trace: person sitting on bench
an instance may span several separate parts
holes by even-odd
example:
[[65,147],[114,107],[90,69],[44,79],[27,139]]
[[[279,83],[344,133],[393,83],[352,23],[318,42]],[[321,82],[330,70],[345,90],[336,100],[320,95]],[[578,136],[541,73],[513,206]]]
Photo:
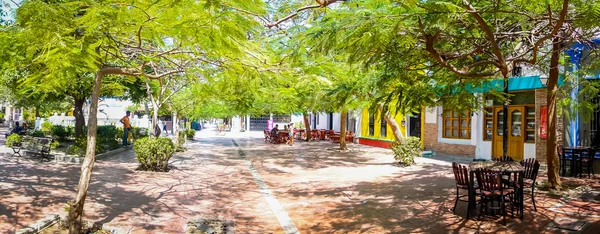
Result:
[[14,123],[16,124],[15,128],[13,128],[13,130],[5,134],[6,138],[7,137],[12,134],[14,133],[16,134],[20,134],[23,130],[23,129],[20,125],[18,121]]

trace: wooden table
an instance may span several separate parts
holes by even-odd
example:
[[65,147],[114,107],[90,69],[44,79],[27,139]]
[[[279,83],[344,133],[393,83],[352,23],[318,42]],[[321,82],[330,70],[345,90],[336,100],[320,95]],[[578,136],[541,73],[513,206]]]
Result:
[[469,200],[468,204],[469,214],[473,214],[473,210],[476,206],[476,201],[474,185],[475,170],[480,169],[486,169],[500,172],[504,174],[509,174],[509,178],[513,173],[515,180],[519,186],[515,186],[515,190],[518,200],[518,204],[519,218],[523,220],[523,178],[524,168],[519,162],[511,161],[476,161],[469,164],[470,183],[469,190]]
[[287,131],[280,131],[279,130],[278,135],[277,143],[282,143],[286,142],[288,137],[289,137],[289,132]]

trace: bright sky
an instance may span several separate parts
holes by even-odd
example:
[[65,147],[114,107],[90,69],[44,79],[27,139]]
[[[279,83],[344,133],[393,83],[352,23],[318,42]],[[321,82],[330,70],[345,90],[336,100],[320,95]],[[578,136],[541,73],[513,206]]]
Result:
[[5,20],[10,20],[14,19],[14,16],[12,14],[12,9],[14,9],[18,6],[16,5],[22,1],[20,0],[0,0],[0,6],[1,6],[0,10],[3,12],[8,12],[7,16],[3,16],[2,19]]

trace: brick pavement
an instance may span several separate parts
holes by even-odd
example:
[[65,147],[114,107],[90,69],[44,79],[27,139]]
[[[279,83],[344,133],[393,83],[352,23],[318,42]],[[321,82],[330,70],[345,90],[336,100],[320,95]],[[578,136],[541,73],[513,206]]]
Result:
[[[546,228],[555,217],[571,217],[591,221],[585,233],[600,227],[599,218],[595,216],[600,206],[598,197],[592,194],[584,198],[563,200],[541,193],[537,196],[538,213],[533,212],[530,202],[526,201],[525,219],[508,218],[508,226],[501,225],[499,219],[465,220],[466,204],[460,202],[455,215],[451,212],[455,192],[450,163],[455,158],[419,158],[415,166],[408,168],[391,166],[392,158],[388,150],[352,145],[349,151],[341,152],[328,142],[300,142],[293,146],[265,144],[260,138],[242,137],[234,139],[240,147],[233,146],[230,136],[214,137],[205,136],[187,145],[188,151],[176,155],[172,160],[173,170],[166,173],[135,172],[136,162],[131,151],[97,163],[86,207],[85,219],[108,223],[136,233],[181,233],[187,221],[199,217],[234,219],[237,233],[284,233],[283,229],[260,190],[245,161],[237,152],[241,149],[250,163],[260,175],[274,196],[301,233],[458,233],[495,232],[554,233],[559,231]],[[11,158],[4,154],[0,158],[0,233],[10,232],[52,213],[63,213],[64,204],[73,196],[79,173],[80,165],[68,164],[41,163],[25,158]],[[591,192],[600,190],[596,182]]]

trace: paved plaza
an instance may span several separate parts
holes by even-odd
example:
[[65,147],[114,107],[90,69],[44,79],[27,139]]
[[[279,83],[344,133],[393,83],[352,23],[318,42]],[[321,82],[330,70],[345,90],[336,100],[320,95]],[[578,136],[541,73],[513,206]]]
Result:
[[[234,137],[228,135],[215,137],[213,132],[199,132],[195,140],[186,144],[187,152],[175,154],[171,161],[172,169],[165,173],[135,171],[138,164],[131,150],[96,163],[84,214],[87,221],[98,221],[119,229],[122,233],[183,233],[188,221],[203,218],[213,218],[234,221],[236,233],[482,233],[502,231],[513,233],[559,233],[564,231],[552,228],[554,221],[566,218],[588,221],[581,233],[592,233],[600,229],[600,184],[597,176],[590,190],[568,199],[541,193],[537,194],[537,213],[527,199],[524,220],[509,217],[507,226],[503,226],[500,219],[492,217],[470,220],[466,219],[466,203],[459,203],[456,215],[452,211],[455,193],[455,183],[451,169],[451,161],[469,162],[471,159],[440,156],[432,158],[418,158],[415,166],[404,168],[392,165],[392,153],[388,150],[350,144],[350,150],[341,152],[330,142],[299,142],[294,146],[266,144],[260,137],[249,135]],[[0,160],[0,233],[10,233],[50,214],[65,214],[66,202],[72,198],[79,178],[80,164],[43,163],[28,157],[12,157],[4,147]]]

